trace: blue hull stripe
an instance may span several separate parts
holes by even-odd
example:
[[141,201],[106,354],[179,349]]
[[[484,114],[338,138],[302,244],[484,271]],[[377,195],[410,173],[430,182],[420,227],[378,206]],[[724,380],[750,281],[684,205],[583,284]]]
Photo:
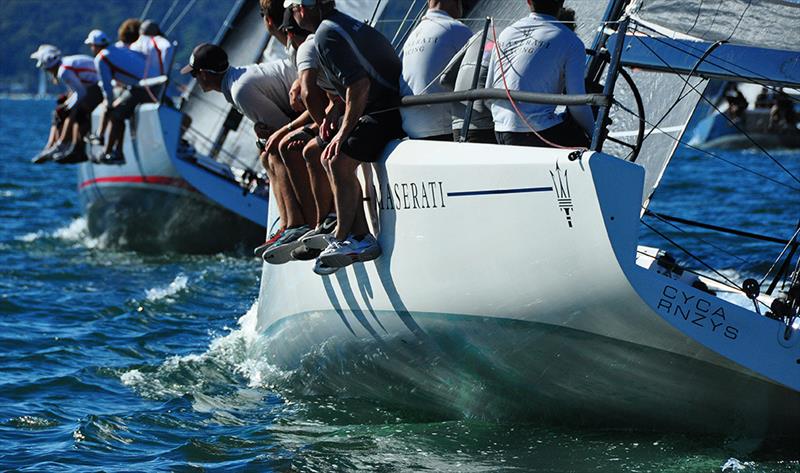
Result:
[[469,191],[459,192],[451,192],[447,193],[448,197],[477,196],[486,195],[517,194],[522,193],[549,192],[554,189],[551,187],[534,187],[532,188],[504,189],[496,190]]

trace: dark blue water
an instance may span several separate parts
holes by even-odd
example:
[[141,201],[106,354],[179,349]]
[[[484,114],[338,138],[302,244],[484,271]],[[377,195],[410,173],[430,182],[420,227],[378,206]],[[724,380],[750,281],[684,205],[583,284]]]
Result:
[[[280,375],[258,358],[260,338],[254,332],[252,307],[257,296],[260,268],[257,261],[239,256],[144,255],[115,249],[112,242],[88,237],[77,205],[75,169],[53,165],[33,166],[28,161],[45,140],[51,103],[44,101],[0,101],[0,470],[37,471],[349,471],[360,469],[371,471],[714,471],[779,472],[800,471],[800,447],[762,443],[757,439],[695,437],[690,435],[580,430],[479,421],[467,418],[435,419],[363,400],[298,396],[271,389]],[[660,211],[788,238],[800,214],[800,194],[695,153],[683,152],[670,169],[653,207]],[[775,245],[691,230],[688,235],[655,222],[733,278],[764,273],[781,248]],[[725,156],[797,187],[768,160],[756,153],[730,153]],[[775,156],[800,175],[800,154],[781,151]],[[664,242],[644,231],[645,242],[661,247]]]

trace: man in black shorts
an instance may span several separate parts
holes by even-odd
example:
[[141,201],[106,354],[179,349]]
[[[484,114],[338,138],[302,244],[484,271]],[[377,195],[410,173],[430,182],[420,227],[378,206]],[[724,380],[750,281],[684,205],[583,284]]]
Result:
[[380,33],[368,25],[336,10],[332,0],[287,0],[285,5],[292,10],[296,20],[302,28],[315,33],[314,41],[319,54],[320,66],[345,103],[341,116],[335,110],[325,118],[321,131],[322,139],[328,142],[322,157],[331,177],[338,222],[334,234],[330,236],[328,246],[320,255],[314,270],[319,274],[329,274],[344,266],[377,258],[381,253],[381,248],[374,236],[370,234],[363,208],[362,193],[356,173],[359,164],[377,162],[388,142],[403,136],[401,116],[397,108],[399,101],[398,85],[401,72],[401,62],[389,41]]

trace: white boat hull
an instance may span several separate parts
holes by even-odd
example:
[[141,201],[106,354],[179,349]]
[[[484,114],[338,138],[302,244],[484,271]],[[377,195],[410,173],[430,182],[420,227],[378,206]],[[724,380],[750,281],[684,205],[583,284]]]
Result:
[[123,150],[126,163],[117,165],[84,163],[79,166],[78,185],[82,206],[86,215],[90,233],[94,236],[103,236],[109,241],[139,250],[152,251],[170,250],[203,253],[214,252],[257,244],[264,234],[263,228],[219,206],[194,189],[178,172],[170,160],[177,153],[181,115],[174,109],[148,104],[137,108],[135,125],[127,125]]
[[257,324],[267,337],[265,358],[288,375],[287,388],[322,394],[334,393],[382,399],[424,410],[485,417],[509,416],[613,427],[798,434],[800,423],[800,333],[782,340],[784,325],[636,265],[635,260],[643,175],[640,167],[608,156],[587,153],[581,160],[569,161],[567,151],[485,145],[405,141],[387,150],[388,157],[377,168],[380,208],[378,219],[384,256],[371,263],[357,264],[326,278],[313,274],[310,262],[264,267]]

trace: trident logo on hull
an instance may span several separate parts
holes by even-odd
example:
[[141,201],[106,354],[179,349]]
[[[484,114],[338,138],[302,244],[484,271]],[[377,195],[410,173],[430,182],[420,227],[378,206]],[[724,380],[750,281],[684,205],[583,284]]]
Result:
[[565,213],[565,217],[569,228],[573,228],[572,217],[573,219],[574,208],[569,188],[567,170],[561,170],[557,162],[556,165],[555,172],[550,171],[551,178],[553,182],[553,188],[556,194],[559,209]]

